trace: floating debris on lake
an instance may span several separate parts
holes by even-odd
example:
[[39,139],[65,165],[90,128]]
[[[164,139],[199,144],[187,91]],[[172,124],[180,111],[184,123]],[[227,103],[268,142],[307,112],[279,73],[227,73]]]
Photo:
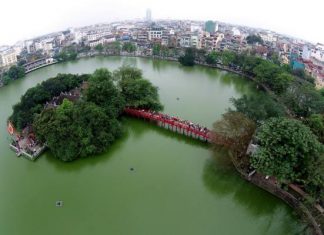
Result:
[[56,207],[62,207],[63,205],[63,201],[56,201]]

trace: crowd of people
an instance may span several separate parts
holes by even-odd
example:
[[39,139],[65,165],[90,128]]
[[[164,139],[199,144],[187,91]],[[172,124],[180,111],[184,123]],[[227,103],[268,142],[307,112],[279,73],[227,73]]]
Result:
[[154,111],[147,110],[141,109],[142,110],[137,110],[139,111],[146,114],[149,114],[148,118],[150,118],[149,116],[166,120],[170,120],[182,125],[185,129],[185,127],[201,132],[205,134],[207,134],[211,131],[207,128],[200,125],[187,120],[183,120],[178,117],[175,117],[165,114]]

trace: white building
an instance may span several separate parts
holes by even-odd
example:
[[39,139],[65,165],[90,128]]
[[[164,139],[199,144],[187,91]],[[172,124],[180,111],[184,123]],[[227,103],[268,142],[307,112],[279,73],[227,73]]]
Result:
[[317,44],[314,50],[313,48],[311,51],[311,57],[312,57],[319,61],[324,62],[324,45],[320,44]]
[[0,66],[3,67],[9,66],[17,63],[17,56],[15,51],[11,49],[7,50],[0,52]]
[[148,38],[150,41],[156,39],[160,39],[162,38],[163,30],[162,28],[153,28],[149,31],[148,32]]

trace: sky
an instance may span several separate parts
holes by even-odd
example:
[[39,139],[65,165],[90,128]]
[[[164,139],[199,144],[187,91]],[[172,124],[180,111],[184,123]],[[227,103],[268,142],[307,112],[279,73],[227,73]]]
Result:
[[319,42],[324,44],[324,0],[318,0],[202,0],[197,1],[191,0],[184,1],[178,0],[160,0],[158,1],[148,0],[36,0],[2,0],[0,4],[0,45],[11,45],[20,40],[24,40],[45,34],[66,29],[69,27],[75,27],[121,20],[145,18],[147,7],[151,9],[153,19],[181,19],[204,20],[212,20],[267,29],[306,40],[315,43]]

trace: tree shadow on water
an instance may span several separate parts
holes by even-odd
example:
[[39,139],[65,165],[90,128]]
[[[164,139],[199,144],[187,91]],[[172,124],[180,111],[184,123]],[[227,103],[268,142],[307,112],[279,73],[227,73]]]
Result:
[[229,158],[229,157],[225,151],[221,151],[223,152],[214,153],[212,158],[207,160],[204,167],[203,179],[204,183],[209,190],[213,193],[219,197],[232,197],[235,202],[246,209],[252,216],[257,217],[274,213],[274,212],[280,204],[280,200],[276,198],[269,193],[253,185],[241,178],[239,174],[236,171]]

